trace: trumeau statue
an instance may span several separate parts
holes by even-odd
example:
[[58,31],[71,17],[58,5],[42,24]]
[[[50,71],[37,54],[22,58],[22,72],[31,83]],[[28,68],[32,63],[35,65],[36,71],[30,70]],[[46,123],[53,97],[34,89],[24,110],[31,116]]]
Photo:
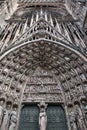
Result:
[[10,123],[9,130],[15,130],[16,125],[17,121],[17,107],[14,107],[12,113],[11,111]]
[[40,130],[46,130],[47,122],[47,117],[45,109],[46,111],[46,104],[43,102],[41,102],[39,107],[40,107],[39,122]]
[[1,126],[1,130],[7,130],[10,118],[10,114],[11,110],[10,111],[11,107],[11,104],[7,104],[7,107],[5,108],[7,108],[4,113],[3,121]]
[[2,98],[0,101],[0,126],[1,126],[4,114],[4,100]]

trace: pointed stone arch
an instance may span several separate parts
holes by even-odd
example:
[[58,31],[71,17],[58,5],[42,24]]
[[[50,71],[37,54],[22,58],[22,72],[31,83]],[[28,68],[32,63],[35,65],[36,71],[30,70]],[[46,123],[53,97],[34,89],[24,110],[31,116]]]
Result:
[[[3,65],[4,66],[6,62],[5,61],[7,58],[7,61],[10,61],[12,60],[12,63],[8,62],[7,63],[6,67],[7,66],[2,74],[7,75],[5,74],[11,72],[6,68],[13,68],[14,71],[17,71],[14,76],[15,78],[16,79],[21,82],[23,76],[26,72],[28,74],[30,70],[35,69],[39,66],[45,67],[44,66],[50,70],[54,69],[55,74],[59,75],[58,74],[58,73],[62,75],[62,79],[61,77],[59,78],[63,81],[61,82],[66,82],[72,78],[72,73],[74,72],[73,76],[74,75],[77,75],[79,80],[76,82],[78,82],[77,85],[83,84],[82,82],[82,80],[79,76],[79,74],[82,74],[84,71],[83,67],[80,68],[83,69],[79,73],[80,69],[75,69],[78,68],[79,64],[86,66],[87,65],[83,63],[85,62],[81,60],[78,56],[74,54],[70,51],[65,49],[62,47],[57,46],[54,44],[46,43],[42,42],[40,43],[36,43],[28,44],[25,46],[21,47],[14,51],[10,53],[1,61],[1,65]],[[27,59],[27,61],[26,61],[27,55],[28,57],[28,52],[26,51],[30,51],[29,52],[30,59]],[[19,76],[19,80],[17,74],[17,73],[21,73],[23,75]],[[8,75],[9,80],[10,79],[12,75]],[[42,58],[41,60],[41,57],[39,55],[41,52]],[[86,81],[86,79],[82,79],[84,80],[83,82],[85,83]],[[63,55],[62,52],[62,51],[65,51]],[[49,46],[49,48],[47,51],[46,49],[48,48]],[[74,61],[77,60],[77,63]],[[25,50],[23,53],[23,49]],[[45,61],[44,59],[43,57],[45,57]],[[65,75],[62,73],[66,73]],[[19,59],[22,58],[22,60]],[[19,66],[23,65],[22,66],[22,67]],[[29,70],[27,68],[28,66]],[[40,45],[40,50],[39,48]],[[44,50],[45,48],[45,51],[42,50]],[[28,50],[27,48],[28,46]]]
[[[28,92],[27,94],[23,91],[29,91],[25,89],[29,84],[28,83],[28,82],[30,78],[34,74],[35,70],[39,67],[43,68],[43,69],[48,71],[48,70],[53,74],[51,75],[55,75],[56,79],[59,83],[63,97],[63,100],[62,100],[60,95],[58,98],[58,94],[54,94],[55,100],[59,102],[64,103],[66,106],[66,113],[68,110],[68,114],[75,106],[75,104],[80,104],[81,107],[82,105],[82,101],[86,101],[87,99],[86,100],[87,94],[86,96],[87,86],[86,88],[87,82],[87,78],[85,72],[87,69],[86,61],[82,60],[84,58],[81,58],[72,51],[69,49],[64,48],[66,47],[60,46],[58,45],[60,44],[54,44],[55,42],[55,40],[54,43],[47,40],[38,40],[36,43],[36,41],[22,45],[20,44],[19,46],[15,45],[16,46],[11,48],[5,53],[3,53],[4,56],[0,63],[1,69],[0,68],[1,74],[0,72],[1,80],[0,78],[1,90],[1,99],[3,95],[3,93],[8,100],[5,101],[7,102],[11,102],[13,107],[16,103],[18,106],[20,112],[21,103],[23,102],[24,94],[25,93],[25,97],[26,97],[24,100],[26,103],[27,99]],[[36,99],[31,96],[29,96],[33,98],[31,98],[31,102],[32,102]],[[60,101],[58,100],[59,98],[60,100]]]
[[55,44],[59,46],[61,46],[65,48],[70,50],[75,53],[79,56],[86,62],[87,62],[87,58],[86,53],[83,53],[86,51],[82,51],[86,49],[86,45],[85,47],[84,42],[83,44],[82,42],[83,46],[82,48],[80,45],[78,47],[77,43],[70,42],[67,38],[58,31],[51,25],[42,17],[40,17],[38,21],[33,24],[27,31],[17,38],[14,42],[10,43],[11,44],[7,46],[6,49],[2,50],[0,58],[0,60],[3,59],[4,55],[5,56],[16,49],[17,49],[28,44],[31,44],[35,42],[49,42],[53,44]]

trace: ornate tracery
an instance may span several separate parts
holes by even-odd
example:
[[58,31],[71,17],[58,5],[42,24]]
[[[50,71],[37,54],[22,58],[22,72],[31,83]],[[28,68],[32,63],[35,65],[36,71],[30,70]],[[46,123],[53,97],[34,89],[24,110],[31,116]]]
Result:
[[[18,7],[11,17],[7,21],[6,27],[1,34],[1,40],[0,47],[1,45],[0,60],[0,99],[1,109],[0,107],[1,114],[0,123],[2,129],[4,129],[5,125],[3,125],[4,119],[6,124],[6,130],[11,130],[18,129],[19,119],[20,112],[22,103],[35,103],[39,104],[42,100],[47,104],[51,103],[55,104],[63,104],[65,111],[67,119],[67,123],[70,130],[86,130],[87,125],[86,121],[87,121],[87,65],[87,52],[86,54],[87,46],[84,40],[85,33],[80,27],[77,20],[67,9],[64,1],[59,1],[55,4],[56,1],[47,1],[37,3],[36,1],[32,2],[28,1],[18,1]],[[6,113],[6,117],[5,115],[3,119],[4,110]],[[9,124],[6,122],[10,121]],[[46,3],[48,6],[47,8]]]

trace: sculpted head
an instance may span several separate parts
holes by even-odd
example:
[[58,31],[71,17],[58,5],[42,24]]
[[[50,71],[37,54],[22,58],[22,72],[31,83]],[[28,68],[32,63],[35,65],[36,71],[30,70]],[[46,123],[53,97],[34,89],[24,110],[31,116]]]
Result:
[[3,106],[5,102],[5,100],[4,99],[0,99],[0,105]]
[[11,103],[7,103],[6,107],[9,111],[11,108],[12,104]]
[[41,106],[40,111],[41,112],[45,112],[45,107]]
[[45,112],[45,110],[47,106],[43,100],[42,103],[41,101],[39,105],[40,111],[41,112]]
[[17,105],[13,105],[13,111],[17,111],[18,107]]

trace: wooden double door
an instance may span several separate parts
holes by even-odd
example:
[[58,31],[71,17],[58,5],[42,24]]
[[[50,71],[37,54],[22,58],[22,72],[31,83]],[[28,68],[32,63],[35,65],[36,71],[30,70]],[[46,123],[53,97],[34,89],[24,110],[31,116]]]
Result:
[[[39,109],[37,105],[24,105],[24,106],[21,110],[19,125],[19,126],[18,130],[40,130],[39,125]],[[46,130],[68,130],[67,125],[66,117],[65,114],[64,110],[61,105],[48,105],[46,112],[47,116],[47,126]]]

